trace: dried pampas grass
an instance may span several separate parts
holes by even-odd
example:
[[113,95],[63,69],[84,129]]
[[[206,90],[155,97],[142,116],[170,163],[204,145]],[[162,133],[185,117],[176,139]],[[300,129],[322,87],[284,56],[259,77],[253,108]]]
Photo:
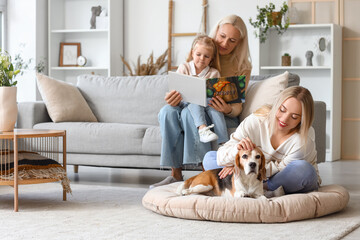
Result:
[[[129,63],[125,60],[123,56],[121,56],[121,59],[128,71],[130,76],[138,76],[151,75],[155,75],[159,74],[159,71],[164,67],[167,62],[167,54],[168,50],[166,50],[163,54],[158,57],[156,61],[154,61],[153,51],[150,55],[146,63],[141,64],[141,56],[138,56],[137,63],[133,71]],[[125,77],[126,76],[128,75],[124,73]]]

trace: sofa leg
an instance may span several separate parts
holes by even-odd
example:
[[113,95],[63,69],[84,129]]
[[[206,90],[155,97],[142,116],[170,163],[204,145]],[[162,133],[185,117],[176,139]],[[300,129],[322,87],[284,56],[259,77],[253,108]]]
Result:
[[74,165],[74,173],[78,173],[79,165]]

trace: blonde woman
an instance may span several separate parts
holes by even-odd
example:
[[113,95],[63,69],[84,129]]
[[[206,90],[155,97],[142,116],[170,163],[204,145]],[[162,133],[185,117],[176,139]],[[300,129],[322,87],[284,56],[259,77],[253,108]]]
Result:
[[213,151],[209,152],[205,155],[203,165],[205,170],[225,167],[219,174],[222,179],[233,172],[233,167],[235,156],[239,149],[251,150],[256,146],[261,147],[266,159],[266,171],[268,179],[265,183],[267,190],[273,191],[282,187],[286,193],[302,193],[317,190],[321,182],[317,165],[317,154],[315,146],[315,137],[314,130],[311,126],[314,118],[314,106],[313,99],[310,92],[305,88],[298,86],[286,88],[279,96],[272,107],[266,106],[259,109],[245,119],[231,136],[229,141],[217,151]]
[[[182,168],[187,165],[201,165],[205,153],[211,150],[211,143],[204,143],[200,141],[198,131],[190,112],[188,108],[181,105],[181,93],[173,90],[166,94],[165,99],[168,105],[164,106],[160,111],[159,116],[159,120],[162,138],[160,167],[170,167],[172,171],[170,176],[160,182],[150,186],[150,188],[183,180],[182,172]],[[247,87],[252,69],[248,43],[248,35],[246,26],[241,18],[235,15],[230,15],[219,21],[210,35],[214,40],[218,48],[220,64],[220,76],[227,76],[246,75],[246,87]],[[225,115],[227,127],[237,127],[239,123],[238,117],[242,110],[242,104],[228,104],[219,97],[211,99],[209,106]]]
[[[220,20],[212,31],[209,36],[213,38],[217,44],[219,53],[220,65],[220,75],[223,77],[245,75],[246,77],[246,84],[245,88],[246,90],[248,85],[252,68],[248,42],[248,35],[246,26],[241,18],[236,15],[231,15]],[[239,116],[242,110],[242,103],[232,104],[228,104],[220,98],[213,100],[212,107],[217,110],[222,112],[229,117],[235,118]]]

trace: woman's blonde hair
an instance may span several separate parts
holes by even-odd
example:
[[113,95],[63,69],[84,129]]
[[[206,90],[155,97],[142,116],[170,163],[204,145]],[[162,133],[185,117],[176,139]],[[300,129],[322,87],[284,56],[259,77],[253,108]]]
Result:
[[232,62],[236,61],[238,64],[237,68],[239,72],[240,71],[247,69],[251,70],[252,68],[251,60],[248,41],[248,34],[246,26],[242,19],[239,16],[235,15],[230,15],[220,20],[212,30],[209,36],[215,39],[218,31],[220,27],[221,26],[225,24],[230,24],[236,28],[240,33],[240,37],[239,42],[233,51],[230,53],[232,56],[230,60]]
[[214,40],[206,35],[198,35],[193,41],[191,49],[187,58],[186,61],[189,62],[192,60],[193,60],[192,53],[196,45],[196,44],[200,44],[206,47],[207,48],[212,49],[213,54],[211,55],[212,59],[209,65],[209,66],[214,68],[218,70],[220,72],[221,69],[220,68],[219,55],[217,46]]
[[309,129],[313,123],[314,115],[314,102],[311,94],[309,90],[303,87],[299,86],[295,86],[284,89],[281,93],[277,98],[274,103],[272,107],[268,105],[261,107],[253,113],[258,116],[266,116],[269,121],[269,126],[270,136],[272,135],[276,127],[277,122],[276,119],[276,115],[280,107],[283,102],[290,98],[294,98],[298,100],[301,104],[302,108],[302,113],[301,120],[294,130],[300,134],[302,141],[306,143],[307,138]]

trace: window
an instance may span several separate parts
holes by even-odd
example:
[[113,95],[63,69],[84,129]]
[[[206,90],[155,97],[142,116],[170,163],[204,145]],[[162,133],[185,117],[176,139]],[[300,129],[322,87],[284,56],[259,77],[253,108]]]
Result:
[[4,32],[3,22],[4,24],[3,17],[4,15],[2,11],[0,11],[0,48],[4,49],[3,48],[3,39],[4,33],[3,30]]
[[7,29],[6,22],[6,16],[7,4],[7,0],[0,0],[0,48],[2,49],[6,49],[6,27]]

